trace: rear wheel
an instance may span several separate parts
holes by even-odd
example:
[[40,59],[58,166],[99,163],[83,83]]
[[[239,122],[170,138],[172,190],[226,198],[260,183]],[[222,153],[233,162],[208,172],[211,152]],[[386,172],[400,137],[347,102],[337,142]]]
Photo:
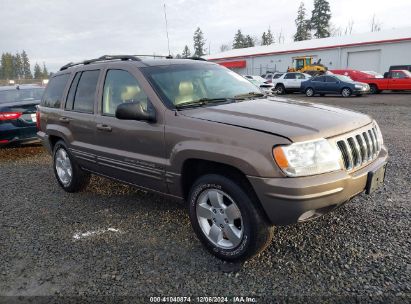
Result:
[[277,94],[281,95],[285,94],[286,91],[284,86],[283,84],[279,84],[275,86],[277,87],[275,88],[277,92]]
[[313,88],[307,88],[305,91],[306,96],[309,97],[313,97],[315,93],[314,92]]
[[64,141],[58,141],[55,145],[53,150],[53,154],[54,172],[57,180],[60,185],[65,191],[70,192],[77,192],[82,190],[89,184],[90,174],[82,170],[75,161],[68,150],[66,145],[65,145]]
[[263,214],[257,207],[257,203],[252,195],[248,195],[246,191],[238,185],[229,179],[223,176],[213,174],[209,174],[201,177],[195,182],[191,189],[189,196],[189,210],[191,223],[196,234],[205,247],[214,255],[224,260],[231,261],[239,261],[248,259],[262,251],[268,246],[273,236],[274,228],[268,224]]
[[341,92],[341,94],[343,97],[347,97],[351,96],[352,92],[351,89],[347,88],[343,88]]

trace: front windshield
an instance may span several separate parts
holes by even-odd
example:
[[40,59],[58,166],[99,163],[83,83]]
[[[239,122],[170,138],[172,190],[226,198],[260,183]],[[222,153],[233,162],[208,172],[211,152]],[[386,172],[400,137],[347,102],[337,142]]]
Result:
[[35,88],[31,89],[16,89],[4,90],[0,91],[0,103],[18,102],[34,100],[40,100],[44,91],[44,88]]
[[353,82],[353,81],[350,77],[342,75],[340,75],[334,74],[336,75],[332,75],[337,78],[341,81],[346,82]]
[[248,94],[253,92],[260,93],[259,88],[240,75],[226,68],[212,64],[203,64],[198,63],[194,64],[186,64],[148,67],[144,69],[150,81],[157,89],[168,104],[173,107],[200,100],[209,99],[232,99],[240,95]]

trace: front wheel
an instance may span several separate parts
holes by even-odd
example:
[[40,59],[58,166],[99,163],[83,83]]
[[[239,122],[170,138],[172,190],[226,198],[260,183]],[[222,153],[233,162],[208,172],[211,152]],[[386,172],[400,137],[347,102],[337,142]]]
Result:
[[343,88],[341,92],[342,97],[347,97],[351,96],[352,92],[351,89],[347,88]]
[[57,180],[60,185],[65,191],[70,192],[76,192],[80,191],[85,188],[88,184],[90,179],[90,174],[82,170],[71,155],[67,147],[63,141],[58,141],[55,145],[53,151],[53,156],[54,172]]
[[189,210],[191,223],[196,234],[205,247],[213,254],[221,259],[229,261],[240,261],[248,259],[256,255],[265,249],[272,240],[274,228],[269,225],[260,210],[258,209],[256,200],[248,195],[249,191],[246,191],[228,178],[218,175],[210,174],[201,177],[195,182],[191,189],[189,196]]
[[375,84],[371,84],[369,85],[370,87],[370,94],[377,94],[381,92]]

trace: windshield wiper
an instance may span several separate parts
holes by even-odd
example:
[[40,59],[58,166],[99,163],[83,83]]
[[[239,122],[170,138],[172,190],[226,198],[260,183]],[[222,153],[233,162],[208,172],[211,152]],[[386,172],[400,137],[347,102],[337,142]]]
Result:
[[249,92],[249,93],[237,95],[233,97],[236,99],[240,99],[240,100],[242,99],[253,98],[266,97],[266,94],[259,92]]
[[176,110],[177,109],[180,109],[189,107],[193,107],[202,106],[212,103],[224,102],[231,101],[235,101],[231,98],[202,98],[200,99],[191,101],[180,104],[175,105]]

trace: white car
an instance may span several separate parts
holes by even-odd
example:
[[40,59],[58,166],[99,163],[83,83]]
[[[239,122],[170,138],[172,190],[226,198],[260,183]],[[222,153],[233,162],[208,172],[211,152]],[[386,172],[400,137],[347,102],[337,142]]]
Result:
[[244,75],[244,79],[245,78],[252,83],[258,87],[265,93],[272,94],[274,89],[274,88],[273,84],[266,82],[268,81],[260,76],[248,75]]
[[277,92],[277,94],[284,94],[288,92],[295,92],[300,90],[301,84],[302,82],[307,80],[311,78],[311,75],[305,73],[293,72],[287,72],[289,73],[284,73],[281,77],[272,80],[272,84],[273,84],[275,89]]

